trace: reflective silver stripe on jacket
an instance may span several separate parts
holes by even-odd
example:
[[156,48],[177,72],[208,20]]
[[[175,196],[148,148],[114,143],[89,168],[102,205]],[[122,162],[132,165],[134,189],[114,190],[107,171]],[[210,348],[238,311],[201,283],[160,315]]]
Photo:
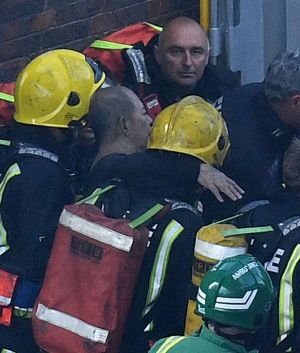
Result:
[[108,330],[97,327],[81,320],[75,317],[60,311],[46,307],[44,304],[38,303],[37,309],[35,315],[38,319],[49,323],[53,325],[67,330],[81,337],[86,338],[96,343],[106,343],[109,332]]

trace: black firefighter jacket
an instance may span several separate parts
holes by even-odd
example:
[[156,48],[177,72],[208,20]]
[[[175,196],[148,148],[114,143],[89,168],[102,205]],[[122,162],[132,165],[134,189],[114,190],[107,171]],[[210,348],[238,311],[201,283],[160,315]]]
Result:
[[[276,343],[283,341],[286,335],[292,335],[289,339],[294,352],[299,352],[300,336],[300,239],[300,197],[285,192],[281,192],[268,204],[262,205],[248,212],[244,215],[238,218],[236,225],[240,227],[273,226],[274,232],[260,233],[250,236],[248,240],[249,244],[248,252],[257,257],[267,270],[271,278],[276,290],[276,299],[274,303],[269,323],[262,333],[262,353],[275,352]],[[291,346],[288,344],[287,349]]]
[[71,187],[71,182],[69,174],[62,164],[56,161],[57,154],[50,152],[58,150],[53,146],[47,144],[45,140],[38,143],[29,138],[21,138],[21,142],[26,143],[51,158],[47,158],[32,154],[20,154],[14,157],[0,180],[0,192],[1,196],[0,211],[1,211],[0,267],[18,275],[22,278],[38,284],[42,282],[46,266],[59,217],[64,205],[73,202],[73,193]]
[[209,220],[225,218],[246,204],[254,200],[268,199],[275,192],[279,190],[282,180],[282,175],[281,168],[283,155],[296,132],[284,126],[265,98],[262,83],[255,83],[246,85],[227,93],[215,103],[216,108],[220,111],[227,125],[231,146],[225,160],[221,170],[228,176],[237,182],[246,192],[242,200],[235,202],[231,202],[226,197],[226,202],[222,205],[216,203],[214,199],[208,194],[203,202],[205,214]]

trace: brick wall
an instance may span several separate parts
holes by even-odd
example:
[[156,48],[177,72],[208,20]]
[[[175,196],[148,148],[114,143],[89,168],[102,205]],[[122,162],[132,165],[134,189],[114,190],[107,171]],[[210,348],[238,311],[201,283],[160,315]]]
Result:
[[95,39],[129,24],[145,20],[151,21],[159,25],[164,25],[168,19],[183,14],[197,19],[199,0],[94,0],[1,0],[0,15],[0,82],[6,82],[14,80],[17,74],[26,64],[30,59],[47,50],[61,47],[82,50],[86,47]]

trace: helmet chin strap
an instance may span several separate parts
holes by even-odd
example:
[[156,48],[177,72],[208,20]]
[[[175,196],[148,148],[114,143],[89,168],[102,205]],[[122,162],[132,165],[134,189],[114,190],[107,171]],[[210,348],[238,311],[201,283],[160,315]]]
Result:
[[76,146],[78,139],[79,133],[83,126],[82,120],[78,121],[71,121],[68,126],[68,132],[70,132],[69,137],[68,137],[71,147],[72,152]]
[[77,122],[71,122],[75,124],[69,124],[69,126],[67,130],[68,137],[67,138],[68,141],[66,142],[69,144],[70,148],[69,147],[72,157],[75,152],[78,142],[79,131],[82,129],[82,124]]

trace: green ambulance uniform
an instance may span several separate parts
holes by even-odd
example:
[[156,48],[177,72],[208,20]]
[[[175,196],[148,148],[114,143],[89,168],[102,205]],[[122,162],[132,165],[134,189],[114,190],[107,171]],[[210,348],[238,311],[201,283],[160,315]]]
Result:
[[201,332],[197,332],[192,336],[187,337],[183,336],[174,336],[167,338],[162,339],[156,342],[156,343],[149,352],[150,353],[217,353],[258,353],[258,351],[256,350],[247,351],[243,346],[232,342],[231,341],[216,334],[208,329],[207,327],[203,326]]

